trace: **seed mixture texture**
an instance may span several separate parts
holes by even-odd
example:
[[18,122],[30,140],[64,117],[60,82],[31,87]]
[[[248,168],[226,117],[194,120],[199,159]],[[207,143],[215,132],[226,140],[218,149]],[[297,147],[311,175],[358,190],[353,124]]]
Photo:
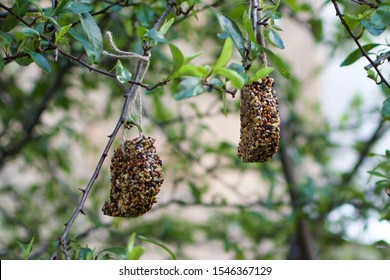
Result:
[[243,162],[264,162],[271,158],[278,151],[280,136],[279,102],[275,94],[273,78],[268,76],[258,81],[245,86],[241,91],[241,97],[240,118],[241,122],[240,135],[240,140],[238,148],[238,155]]
[[157,202],[157,197],[164,179],[164,174],[162,170],[162,162],[160,158],[156,153],[156,149],[154,145],[156,139],[142,135],[131,140],[127,140],[124,144],[116,149],[111,160],[110,172],[111,174],[111,188],[109,201],[104,204],[102,210],[105,215],[120,217],[136,217],[144,214],[150,210],[153,204]]

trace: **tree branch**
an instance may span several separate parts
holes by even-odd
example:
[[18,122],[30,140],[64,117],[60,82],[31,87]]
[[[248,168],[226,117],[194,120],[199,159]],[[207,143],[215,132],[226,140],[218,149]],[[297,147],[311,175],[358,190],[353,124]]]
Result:
[[12,139],[10,143],[3,148],[0,148],[0,170],[4,164],[9,157],[14,155],[18,153],[32,137],[34,133],[36,126],[40,123],[41,117],[43,113],[47,108],[49,104],[52,99],[56,94],[59,87],[67,71],[68,67],[67,68],[61,69],[59,73],[55,76],[54,81],[49,87],[46,92],[43,96],[41,102],[37,107],[34,114],[30,114],[23,120],[21,122],[23,126],[23,133],[19,139]]
[[305,219],[300,200],[298,188],[298,184],[296,180],[294,165],[290,156],[288,153],[287,148],[289,145],[284,129],[281,129],[281,136],[279,153],[282,166],[283,172],[287,185],[291,203],[291,206],[294,212],[296,227],[296,231],[292,239],[290,251],[290,258],[295,259],[310,259],[308,260],[316,259],[314,240],[307,220]]
[[336,14],[339,18],[342,24],[345,28],[348,33],[358,47],[363,56],[367,59],[376,71],[381,80],[379,83],[384,83],[390,89],[390,85],[386,80],[378,67],[375,63],[369,56],[365,50],[360,43],[358,39],[354,34],[346,22],[342,13],[336,0],[331,0],[335,8],[336,12]]
[[342,185],[346,185],[350,183],[358,171],[360,167],[364,162],[372,148],[383,135],[390,129],[389,125],[385,124],[383,120],[380,120],[376,128],[371,136],[366,142],[363,148],[361,149],[355,164],[354,163],[353,167],[350,172],[348,172],[345,176],[344,175],[341,183]]

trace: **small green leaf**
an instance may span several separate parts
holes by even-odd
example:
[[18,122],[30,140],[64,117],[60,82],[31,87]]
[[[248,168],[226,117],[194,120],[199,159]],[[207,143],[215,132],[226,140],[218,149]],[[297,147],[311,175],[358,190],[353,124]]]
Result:
[[376,82],[377,78],[376,72],[372,69],[368,69],[367,72],[367,77]]
[[266,37],[271,44],[278,48],[283,49],[285,48],[284,44],[282,40],[275,30],[270,29],[266,29],[265,32]]
[[257,42],[256,37],[253,30],[251,21],[249,17],[248,12],[246,9],[243,14],[243,18],[242,19],[244,28],[248,35],[249,40],[255,43]]
[[323,27],[322,20],[320,19],[312,18],[314,19],[310,19],[308,22],[310,25],[313,37],[315,38],[316,42],[320,42],[322,40],[323,36]]
[[83,247],[78,250],[78,251],[76,259],[79,260],[92,260],[93,258],[93,251],[89,248],[85,248]]
[[274,69],[273,67],[265,67],[260,69],[249,79],[249,83],[251,83],[259,80],[260,79],[265,77],[269,75]]
[[95,55],[95,51],[92,45],[86,38],[79,34],[72,28],[67,32],[71,35],[71,36],[79,42],[81,43],[85,50],[88,57],[88,62],[91,64],[93,64],[93,60]]
[[178,87],[180,90],[177,94],[176,92],[175,98],[176,100],[180,100],[200,95],[204,92],[204,88],[200,79],[191,77],[192,78],[183,79],[185,80],[181,81]]
[[169,19],[171,20],[165,22],[161,27],[159,31],[159,33],[163,36],[165,35],[174,22],[174,18]]
[[290,74],[287,68],[288,66],[276,55],[270,50],[266,48],[263,48],[263,50],[276,68],[282,76],[288,79],[290,78]]
[[187,76],[197,77],[201,78],[205,77],[209,74],[209,70],[207,67],[203,66],[196,66],[188,64],[185,64],[187,65],[183,65],[173,76],[172,74],[172,78]]
[[143,255],[144,251],[144,249],[140,246],[135,246],[133,250],[128,254],[128,258],[126,259],[131,260],[139,260],[142,255]]
[[390,119],[390,98],[387,98],[383,103],[381,114],[382,114],[383,119],[389,121]]
[[28,36],[36,37],[37,35],[39,38],[40,34],[37,30],[36,30],[32,28],[26,27],[22,29],[23,34],[24,34]]
[[213,68],[216,69],[220,68],[226,65],[230,59],[232,55],[233,46],[233,42],[231,38],[230,37],[226,39],[222,50],[220,55],[215,64]]
[[203,54],[204,52],[205,51],[200,51],[196,53],[185,57],[184,60],[184,64],[187,64],[188,63],[197,57]]
[[77,2],[71,1],[61,7],[59,5],[58,7],[55,11],[54,13],[57,14],[76,14],[87,13],[93,10],[94,8],[95,7],[91,4],[82,2]]
[[154,28],[152,28],[145,33],[143,37],[145,38],[145,37],[150,39],[152,44],[161,43],[168,43],[168,40],[158,31]]
[[72,26],[72,24],[71,24],[64,26],[59,29],[58,33],[55,33],[55,39],[56,43],[57,43],[62,40],[62,39],[68,31],[69,31]]
[[370,21],[364,20],[364,18],[361,22],[362,26],[371,34],[375,36],[379,36],[380,35],[384,32],[386,28],[385,27],[379,28]]
[[81,23],[82,27],[88,38],[88,39],[94,50],[93,57],[87,57],[89,58],[89,62],[91,61],[94,63],[98,63],[100,62],[102,58],[103,46],[103,37],[101,32],[92,15],[88,13],[80,13],[79,16]]
[[245,58],[245,48],[244,39],[240,30],[236,23],[228,17],[222,14],[218,14],[218,20],[221,27],[224,32],[230,37],[231,37],[242,58]]
[[126,83],[130,81],[132,77],[132,75],[130,71],[122,65],[121,61],[119,60],[118,60],[115,67],[116,73],[116,77],[120,83]]
[[[342,62],[340,66],[347,66],[352,64],[358,60],[362,57],[362,53],[361,53],[360,49],[356,49],[348,55],[346,59]],[[377,44],[372,43],[362,46],[365,51],[367,52],[376,47],[380,45],[381,44]]]
[[2,31],[7,32],[11,31],[12,29],[20,23],[19,19],[14,15],[16,15],[21,18],[23,18],[26,14],[31,4],[29,1],[18,1],[12,6],[11,11],[13,13],[8,13],[5,19],[2,23],[2,28],[1,26]]
[[109,248],[105,249],[98,253],[97,258],[98,260],[100,257],[100,255],[104,256],[103,253],[113,254],[118,256],[120,258],[124,260],[127,260],[128,258],[127,250],[125,248],[121,247],[111,247],[113,248]]
[[138,26],[138,28],[137,33],[140,40],[142,40],[147,32],[148,32],[148,29],[142,26]]
[[173,60],[173,67],[170,76],[173,75],[183,66],[184,62],[184,57],[182,53],[175,45],[171,44],[169,44],[170,49],[172,54]]
[[129,239],[127,246],[127,259],[130,260],[138,260],[142,255],[144,251],[144,249],[140,246],[135,246],[135,243],[136,233],[132,233]]
[[383,178],[388,179],[387,176],[379,172],[375,171],[368,171],[367,173],[371,174],[370,175]]
[[138,236],[140,240],[156,245],[160,247],[166,251],[170,255],[173,260],[176,260],[176,256],[168,247],[163,244],[149,238],[140,235]]
[[56,8],[52,13],[53,16],[59,14],[57,13],[61,12],[62,8],[63,10],[64,8],[69,2],[70,1],[74,1],[72,0],[62,0],[61,2],[60,0]]
[[34,52],[30,50],[27,50],[27,52],[31,57],[33,60],[45,73],[50,74],[51,72],[51,67],[47,59],[42,55],[38,53]]
[[8,47],[12,42],[13,40],[11,36],[7,33],[3,32],[0,31],[0,46],[4,47]]
[[244,86],[245,82],[244,78],[235,71],[231,69],[224,68],[220,68],[215,70],[215,73],[223,76],[227,78],[232,84],[236,89],[240,89]]
[[24,260],[27,260],[32,250],[32,246],[34,241],[34,237],[33,236],[31,240],[28,244],[24,244],[20,242],[16,241],[18,245],[21,249],[23,253]]

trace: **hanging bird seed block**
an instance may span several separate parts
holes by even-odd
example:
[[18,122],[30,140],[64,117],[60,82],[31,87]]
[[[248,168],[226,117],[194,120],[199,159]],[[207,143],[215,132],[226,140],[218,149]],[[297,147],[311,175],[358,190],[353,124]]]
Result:
[[238,155],[243,162],[264,162],[270,159],[278,151],[280,134],[279,102],[275,94],[273,78],[268,76],[258,81],[245,86],[241,91],[241,96],[240,119],[241,123],[240,134],[240,140],[238,150]]
[[111,160],[110,172],[111,174],[111,188],[109,201],[105,202],[102,210],[105,215],[119,217],[137,217],[146,213],[152,208],[153,204],[157,202],[157,196],[164,179],[164,174],[162,168],[162,162],[160,158],[156,153],[156,149],[154,145],[155,139],[141,135],[139,137],[126,141],[116,149]]

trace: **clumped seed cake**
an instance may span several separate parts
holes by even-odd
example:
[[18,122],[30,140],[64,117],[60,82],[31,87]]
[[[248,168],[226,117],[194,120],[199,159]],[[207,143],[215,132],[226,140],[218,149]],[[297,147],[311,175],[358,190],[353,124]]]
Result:
[[105,215],[120,217],[136,217],[144,214],[152,208],[153,204],[157,202],[157,196],[164,179],[164,174],[162,170],[162,162],[160,158],[156,153],[156,149],[154,145],[156,139],[142,135],[134,139],[125,141],[122,146],[118,147],[115,151],[111,161],[110,171],[111,175],[111,182],[110,199],[104,205],[102,210]]
[[238,155],[243,162],[264,162],[270,159],[278,151],[280,136],[279,102],[275,94],[273,78],[268,76],[258,81],[245,86],[241,91],[241,97],[240,118],[241,122],[240,135],[240,140],[238,150]]

